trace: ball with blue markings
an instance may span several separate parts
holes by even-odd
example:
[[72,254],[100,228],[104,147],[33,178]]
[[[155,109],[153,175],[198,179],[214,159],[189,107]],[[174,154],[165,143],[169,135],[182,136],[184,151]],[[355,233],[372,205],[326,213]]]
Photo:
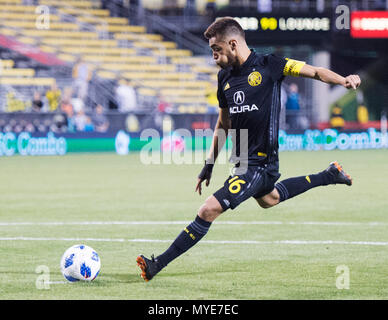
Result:
[[100,271],[101,263],[100,258],[96,251],[92,248],[88,246],[82,244],[78,244],[71,247],[66,250],[61,259],[60,265],[62,274],[68,281],[73,282],[82,280],[85,281],[91,281],[95,279],[98,275]]

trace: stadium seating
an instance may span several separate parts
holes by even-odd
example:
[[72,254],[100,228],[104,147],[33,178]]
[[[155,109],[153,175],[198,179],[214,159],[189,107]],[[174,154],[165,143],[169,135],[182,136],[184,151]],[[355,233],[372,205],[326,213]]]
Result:
[[13,60],[0,60],[0,84],[4,85],[21,86],[51,86],[55,81],[55,79],[51,77],[35,77],[35,70],[31,68],[15,68],[14,66],[15,64]]
[[0,0],[0,4],[22,4],[23,1],[21,0]]
[[6,59],[8,60],[1,60],[0,58],[0,69],[11,68],[14,66],[14,61],[12,60]]
[[50,86],[56,81],[54,80],[56,79],[47,77],[48,78],[38,78],[26,77],[28,78],[22,77],[1,77],[0,80],[0,84],[4,85],[21,86]]
[[119,40],[136,41],[140,40],[147,41],[162,41],[163,37],[161,35],[157,34],[141,34],[123,33],[115,33],[114,36],[115,39]]
[[[198,106],[198,111],[202,112],[207,108],[206,97],[209,88],[215,89],[213,85],[217,71],[216,67],[209,64],[208,59],[200,57],[194,57],[192,51],[179,48],[178,44],[172,41],[164,40],[162,35],[147,33],[145,27],[131,24],[126,18],[110,16],[109,10],[101,9],[101,2],[96,0],[82,1],[76,1],[40,0],[38,4],[47,6],[50,10],[50,24],[48,29],[36,27],[36,6],[23,5],[22,0],[0,0],[0,27],[3,34],[11,36],[23,43],[35,46],[44,52],[53,54],[71,66],[80,58],[94,67],[96,76],[104,80],[118,80],[122,78],[128,79],[136,88],[139,95],[153,96],[156,100],[160,95],[167,101],[177,106],[190,105],[191,111],[194,104]],[[18,86],[35,84],[49,85],[53,82],[48,78],[36,81],[34,70],[28,69],[15,69],[11,68],[8,72],[3,74],[2,83]]]
[[33,77],[35,74],[35,70],[30,68],[8,68],[0,71],[0,75],[3,77]]

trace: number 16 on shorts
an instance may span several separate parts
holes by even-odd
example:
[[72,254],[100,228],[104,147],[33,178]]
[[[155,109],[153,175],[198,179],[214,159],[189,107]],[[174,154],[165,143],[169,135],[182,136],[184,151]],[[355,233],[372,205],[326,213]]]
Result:
[[229,192],[233,194],[239,193],[241,190],[241,185],[245,184],[247,182],[239,178],[239,176],[236,176],[228,180],[229,186]]

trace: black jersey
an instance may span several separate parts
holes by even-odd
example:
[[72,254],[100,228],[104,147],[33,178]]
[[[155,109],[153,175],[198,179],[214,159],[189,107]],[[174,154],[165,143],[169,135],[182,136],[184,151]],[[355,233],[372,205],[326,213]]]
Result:
[[[238,68],[229,68],[220,70],[218,74],[218,90],[217,94],[220,108],[228,108],[231,121],[231,129],[235,129],[236,136],[232,135],[234,150],[237,162],[248,161],[249,165],[256,165],[264,162],[271,163],[278,160],[278,141],[279,117],[281,106],[280,97],[281,87],[281,83],[284,77],[284,70],[287,60],[276,56],[272,54],[265,55],[259,54],[252,50],[247,60]],[[247,155],[240,154],[240,148],[243,141],[243,136],[242,132],[247,133],[248,137]]]

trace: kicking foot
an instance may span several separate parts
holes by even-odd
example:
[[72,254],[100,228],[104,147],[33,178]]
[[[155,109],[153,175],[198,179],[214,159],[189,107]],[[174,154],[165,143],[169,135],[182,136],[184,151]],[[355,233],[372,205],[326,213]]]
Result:
[[142,272],[141,277],[147,282],[149,281],[162,269],[159,262],[154,258],[154,255],[151,256],[151,259],[149,259],[143,256],[144,255],[139,255],[136,259],[137,264],[140,268]]
[[345,184],[349,186],[353,185],[352,184],[352,179],[350,175],[345,172],[340,164],[336,161],[335,161],[331,163],[330,163],[329,167],[325,170],[329,173],[330,173],[333,178],[333,184]]

